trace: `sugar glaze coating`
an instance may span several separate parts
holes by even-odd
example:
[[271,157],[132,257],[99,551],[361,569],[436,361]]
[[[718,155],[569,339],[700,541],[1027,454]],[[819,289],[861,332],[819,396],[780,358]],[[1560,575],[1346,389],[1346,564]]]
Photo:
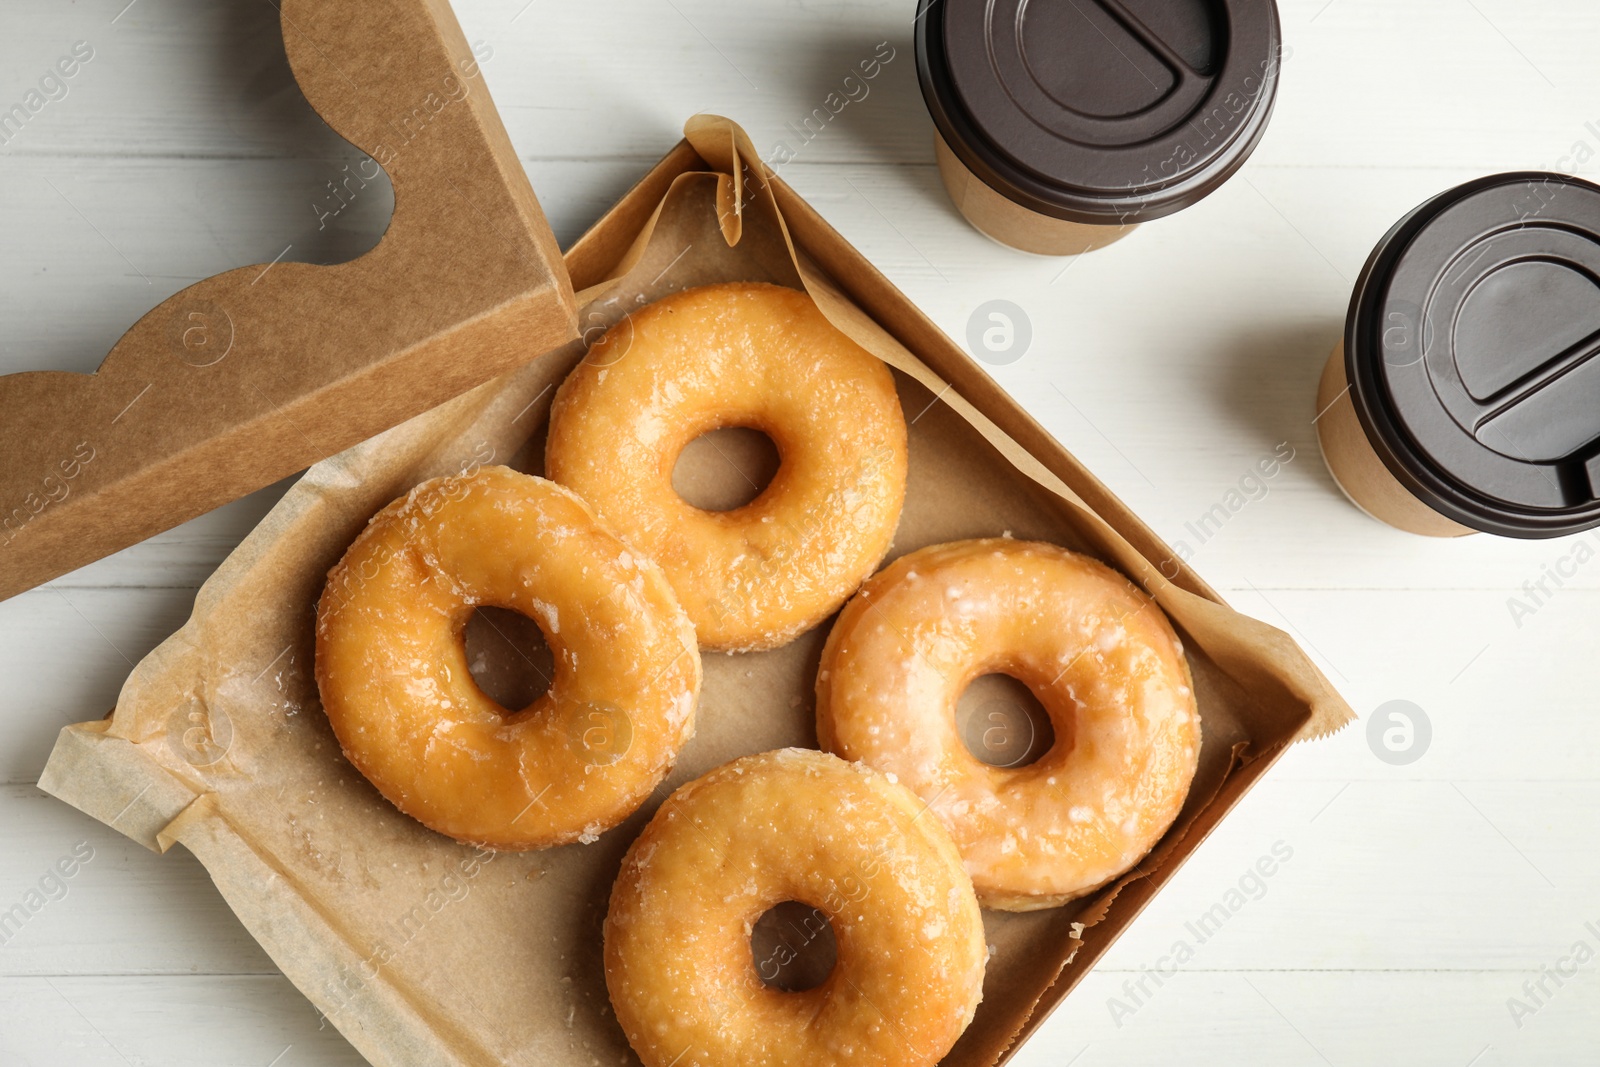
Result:
[[[692,731],[702,669],[691,625],[659,570],[602,526],[581,499],[560,485],[501,467],[486,467],[471,475],[426,481],[378,513],[331,572],[317,610],[316,673],[322,703],[347,758],[400,810],[450,838],[498,849],[529,849],[594,838],[638,808],[665,776]],[[549,690],[526,709],[503,709],[479,689],[469,671],[462,632],[475,609],[485,604],[515,610],[538,622],[555,657],[555,672]]]
[[[687,290],[648,305],[611,329],[566,379],[554,400],[546,456],[547,474],[589,500],[603,521],[664,569],[707,651],[746,651],[778,647],[822,621],[848,598],[888,552],[905,498],[908,433],[889,368],[837,330],[804,293],[768,284],[723,284]],[[728,512],[704,511],[685,502],[672,487],[673,470],[684,447],[705,432],[743,426],[767,433],[782,458],[776,477],[754,501]]]
[[[817,733],[824,748],[892,775],[922,797],[955,838],[984,907],[1021,911],[1055,906],[1093,891],[1132,868],[1168,830],[1182,807],[1197,766],[1202,731],[1190,674],[1176,635],[1162,611],[1126,578],[1093,560],[1049,544],[988,539],[928,547],[901,558],[866,583],[840,615],[825,645],[817,683]],[[1035,764],[1013,768],[992,767],[971,754],[957,731],[956,702],[973,679],[987,673],[1006,673],[1027,684],[1051,718],[1056,743]]]
[[[859,1064],[881,1067],[931,1067],[945,1055],[968,1025],[980,999],[987,952],[979,907],[950,837],[911,792],[870,769],[815,750],[787,749],[738,759],[679,789],[660,809],[624,859],[604,928],[606,979],[617,1018],[645,1067],[725,1067],[741,1063],[777,1067]],[[751,945],[752,925],[766,910],[788,899],[810,904],[826,913],[837,940],[837,965],[821,986],[801,992],[780,992],[761,983]]]

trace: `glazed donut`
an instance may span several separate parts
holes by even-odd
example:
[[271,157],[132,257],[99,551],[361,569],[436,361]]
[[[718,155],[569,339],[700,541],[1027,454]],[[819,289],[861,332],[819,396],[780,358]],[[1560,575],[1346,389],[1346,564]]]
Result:
[[[911,793],[881,774],[814,750],[788,749],[738,759],[681,788],[665,803],[625,856],[603,929],[606,981],[618,1020],[645,1067],[726,1067],[735,1063],[779,1067],[855,1063],[894,1067],[926,1067],[941,1060],[970,1022],[981,996],[987,951],[979,907],[951,839]],[[802,992],[780,992],[761,983],[751,944],[752,925],[769,908],[792,899],[823,911],[836,935],[837,963],[823,984]]]
[[[539,848],[595,837],[634,811],[664,777],[691,733],[702,669],[691,626],[660,571],[603,528],[583,501],[564,487],[499,466],[425,482],[378,513],[331,572],[318,606],[315,666],[323,706],[346,756],[394,806],[438,832],[467,843],[508,850]],[[469,670],[462,633],[477,607],[487,605],[516,610],[538,623],[555,658],[550,689],[524,710],[504,709],[479,690]]]
[[[1168,830],[1181,809],[1197,766],[1201,729],[1192,681],[1178,638],[1159,608],[1123,576],[1088,558],[1048,544],[989,539],[929,547],[901,558],[865,584],[834,625],[822,654],[817,683],[817,733],[824,748],[889,773],[923,798],[954,838],[984,906],[1021,912],[1055,906],[1099,888],[1134,866]],[[1056,742],[1035,764],[1012,768],[991,767],[971,754],[958,734],[955,703],[971,681],[989,672],[1010,675],[1028,686],[1050,717]]]
[[[694,624],[703,649],[733,652],[778,647],[838,609],[880,562],[890,546],[904,501],[908,434],[889,368],[832,326],[807,295],[768,284],[722,284],[684,291],[647,306],[609,330],[565,381],[554,400],[546,456],[547,474],[589,500],[605,523],[663,568]],[[765,432],[776,446],[782,463],[770,485],[751,503],[728,512],[703,511],[684,502],[671,483],[681,449],[706,431],[745,426]]]

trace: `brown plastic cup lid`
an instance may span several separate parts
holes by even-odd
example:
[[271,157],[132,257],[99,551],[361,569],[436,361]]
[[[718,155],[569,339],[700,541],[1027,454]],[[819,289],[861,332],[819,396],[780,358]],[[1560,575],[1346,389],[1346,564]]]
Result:
[[1276,93],[1281,39],[1275,0],[921,0],[916,22],[916,51],[921,88],[939,132],[967,168],[1003,195],[1041,214],[1081,223],[1131,224],[1171,214],[1209,195],[1241,167],[1263,135]]
[[1521,538],[1557,537],[1600,526],[1600,186],[1561,174],[1522,172],[1486,177],[1443,193],[1402,218],[1375,249],[1356,286],[1346,326],[1346,370],[1355,409],[1376,452],[1400,482],[1437,512],[1480,531]]

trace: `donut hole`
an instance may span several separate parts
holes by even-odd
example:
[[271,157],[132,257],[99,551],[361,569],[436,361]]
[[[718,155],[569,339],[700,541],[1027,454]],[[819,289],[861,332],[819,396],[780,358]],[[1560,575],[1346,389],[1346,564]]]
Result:
[[751,948],[758,977],[765,986],[784,992],[803,992],[821,986],[832,972],[837,961],[837,943],[830,921],[819,908],[797,901],[785,901],[768,910],[752,925]]
[[970,754],[979,761],[994,767],[1008,769],[1024,767],[1036,762],[1055,746],[1056,736],[1051,718],[1028,685],[1016,678],[1002,673],[989,673],[974,679],[961,694],[956,707],[957,731]]
[[759,497],[776,476],[781,460],[777,447],[766,433],[750,427],[724,427],[700,435],[683,449],[674,467],[672,478],[673,488],[685,502],[698,509],[715,512],[732,511],[749,504]]
[[483,605],[475,610],[463,631],[467,662],[473,680],[480,690],[509,714],[525,710],[549,689],[554,670],[554,656],[539,625],[533,620],[513,610]]

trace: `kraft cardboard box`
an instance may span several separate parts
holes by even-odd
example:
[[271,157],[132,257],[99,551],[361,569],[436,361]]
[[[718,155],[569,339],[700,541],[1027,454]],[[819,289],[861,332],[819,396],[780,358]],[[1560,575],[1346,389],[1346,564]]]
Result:
[[[580,1064],[635,1061],[609,1007],[601,964],[600,925],[622,854],[670,789],[734,757],[787,745],[815,746],[812,683],[827,624],[770,653],[706,657],[698,730],[668,781],[637,814],[592,844],[521,854],[483,852],[436,835],[394,810],[345,760],[320,709],[312,665],[312,617],[327,572],[374,512],[422,480],[495,462],[538,474],[553,390],[584,352],[573,322],[592,338],[653,298],[712,281],[765,281],[805,291],[838,327],[890,366],[911,425],[908,498],[891,556],[963,537],[1005,535],[1051,541],[1104,559],[1144,587],[1175,622],[1195,678],[1204,734],[1200,770],[1179,821],[1151,854],[1118,883],[1062,908],[1027,914],[986,913],[991,958],[982,1007],[946,1064],[985,1067],[1007,1060],[1290,743],[1341,727],[1351,712],[1287,635],[1233,611],[792,190],[769,173],[735,124],[707,115],[689,121],[685,138],[566,254],[534,315],[516,298],[485,313],[489,341],[523,354],[499,374],[400,422],[379,402],[391,427],[314,465],[200,590],[191,621],[136,667],[110,716],[65,729],[40,786],[152,849],[181,844],[198,857],[243,923],[326,1018],[374,1064]],[[381,5],[438,59],[430,78],[466,46],[440,0],[389,0]],[[184,461],[209,470],[220,495],[253,479],[228,472],[246,462],[232,426]],[[338,34],[353,25],[355,0],[335,0],[328,12],[290,32]],[[428,373],[444,348],[430,340],[431,358],[378,354],[396,383]],[[105,486],[124,500],[142,498],[142,474]],[[339,49],[343,37],[306,38],[301,55]],[[514,214],[532,233],[531,192]],[[352,294],[335,284],[322,297],[334,306]]]

